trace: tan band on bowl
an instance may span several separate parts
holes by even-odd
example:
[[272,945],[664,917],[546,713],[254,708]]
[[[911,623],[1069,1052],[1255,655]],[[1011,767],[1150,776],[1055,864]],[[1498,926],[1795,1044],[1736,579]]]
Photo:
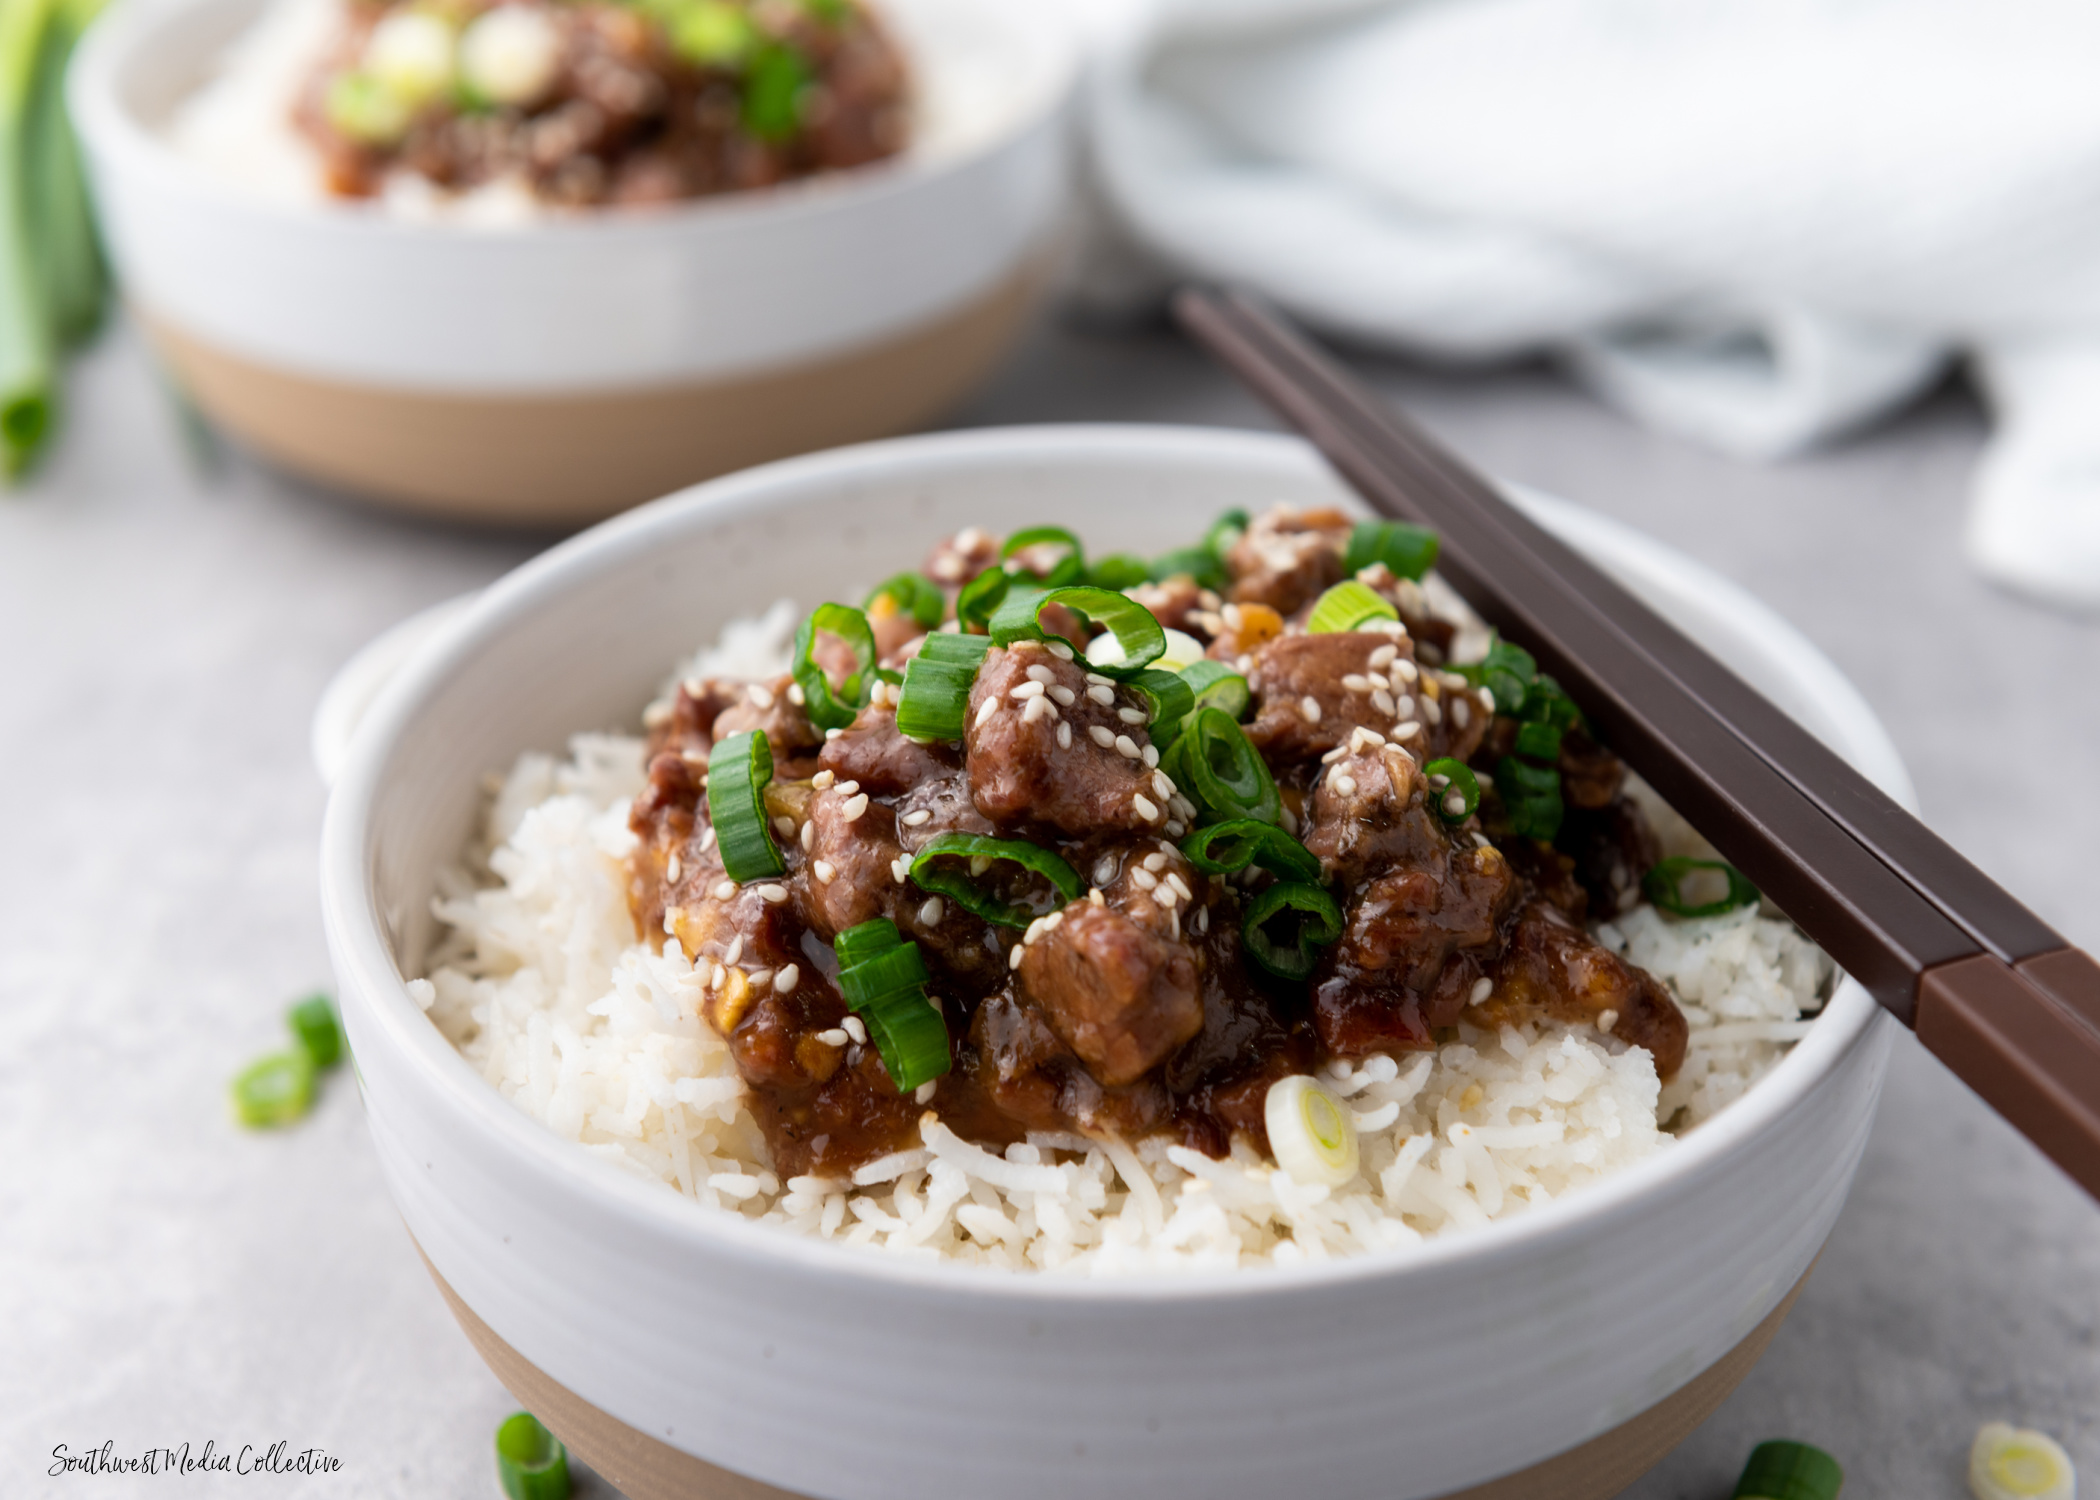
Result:
[[[561,1385],[503,1341],[464,1303],[425,1257],[425,1264],[462,1329],[500,1382],[583,1460],[632,1500],[809,1500],[805,1497],[711,1465],[621,1422]],[[1447,1500],[1611,1500],[1663,1458],[1720,1406],[1762,1355],[1808,1281],[1806,1272],[1772,1312],[1725,1356],[1661,1402],[1591,1441],[1526,1469],[1443,1498]]]
[[1029,265],[947,314],[895,337],[818,360],[736,378],[618,391],[486,396],[398,389],[322,379],[270,367],[210,344],[146,308],[133,308],[172,375],[203,412],[261,455],[297,473],[398,507],[462,519],[510,524],[582,524],[693,483],[775,458],[904,432],[939,415],[981,379],[1010,345],[1046,280],[1043,266]]

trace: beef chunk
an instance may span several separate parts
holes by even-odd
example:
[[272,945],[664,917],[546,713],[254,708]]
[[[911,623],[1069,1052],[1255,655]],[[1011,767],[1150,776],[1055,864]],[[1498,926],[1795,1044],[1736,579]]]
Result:
[[1354,728],[1369,728],[1425,760],[1429,726],[1422,721],[1438,710],[1415,692],[1416,673],[1405,637],[1371,631],[1281,635],[1254,651],[1248,678],[1258,710],[1247,736],[1273,765],[1313,759],[1348,742]]
[[1023,642],[990,652],[973,685],[968,705],[967,766],[977,809],[994,823],[1047,826],[1073,836],[1178,827],[1171,805],[1174,787],[1157,765],[1145,727],[1145,701],[1074,662],[1064,660],[1040,642]]
[[1234,602],[1266,604],[1285,616],[1293,613],[1343,577],[1343,559],[1354,524],[1339,511],[1328,509],[1301,511],[1280,505],[1256,517],[1227,554],[1227,566],[1232,579],[1229,595]]
[[1440,819],[1427,803],[1426,790],[1416,762],[1396,745],[1375,743],[1367,731],[1357,739],[1363,748],[1331,764],[1317,783],[1310,799],[1302,841],[1320,860],[1327,876],[1352,888],[1372,871],[1439,858],[1450,844]]
[[1667,1080],[1681,1067],[1688,1040],[1687,1021],[1658,981],[1604,948],[1554,907],[1542,901],[1531,901],[1521,911],[1492,974],[1494,990],[1477,1012],[1486,1025],[1550,1018],[1568,1022],[1592,1022],[1634,1046],[1645,1047],[1653,1054],[1659,1076]]
[[713,737],[716,743],[736,733],[755,730],[765,733],[776,764],[810,756],[824,743],[799,701],[800,693],[791,676],[784,674],[769,683],[753,683],[744,688],[738,698],[722,709],[713,722]]
[[1201,1029],[1203,1022],[1196,957],[1188,945],[1163,938],[1118,909],[1081,900],[1050,919],[1047,929],[1025,946],[1018,973],[1021,987],[1051,1027],[1103,1085],[1114,1087],[1136,1081]]
[[1347,912],[1343,938],[1330,952],[1329,964],[1383,976],[1386,981],[1423,994],[1432,989],[1448,957],[1457,949],[1485,947],[1496,940],[1498,923],[1517,896],[1517,881],[1501,851],[1491,847],[1454,850],[1448,857],[1396,868],[1365,884]]
[[999,561],[1000,540],[979,527],[968,527],[935,545],[922,565],[922,572],[953,594],[987,568]]
[[1141,584],[1127,591],[1130,596],[1151,612],[1164,628],[1208,635],[1203,616],[1217,608],[1219,601],[1216,595],[1203,588],[1186,574],[1161,582]]
[[959,770],[962,758],[946,745],[916,743],[897,731],[895,707],[887,703],[863,707],[853,724],[825,741],[817,761],[820,771],[829,770],[839,781],[853,781],[873,796],[887,797],[901,794],[923,781]]

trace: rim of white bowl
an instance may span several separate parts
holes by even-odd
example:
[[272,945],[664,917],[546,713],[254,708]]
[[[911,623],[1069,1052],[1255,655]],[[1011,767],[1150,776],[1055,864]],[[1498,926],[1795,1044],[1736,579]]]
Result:
[[184,156],[117,98],[116,79],[140,47],[165,27],[213,0],[129,0],[98,16],[78,45],[66,79],[68,108],[87,149],[180,184],[187,191],[233,211],[342,234],[517,243],[588,236],[642,236],[732,228],[757,220],[817,216],[907,193],[931,182],[966,170],[1067,112],[1076,95],[1081,72],[1080,37],[1070,18],[1058,8],[1007,1],[995,8],[1025,37],[1018,45],[1048,54],[1037,96],[1011,107],[996,128],[954,151],[908,149],[893,159],[767,188],[662,205],[605,207],[572,215],[548,215],[519,223],[483,224],[392,214],[375,204],[283,201],[226,179]]
[[[831,1243],[701,1206],[576,1148],[496,1093],[407,995],[374,908],[366,819],[392,746],[459,663],[564,590],[571,575],[614,566],[700,524],[764,510],[779,492],[999,459],[1022,465],[1120,458],[1145,462],[1230,459],[1297,477],[1329,475],[1312,449],[1294,437],[1252,432],[1175,426],[1100,424],[997,428],[892,439],[786,460],[698,485],[621,515],[567,540],[501,578],[440,631],[376,700],[327,806],[320,873],[324,920],[341,963],[345,1004],[365,1005],[386,1042],[464,1127],[568,1189],[660,1236],[688,1240],[734,1260],[796,1265],[810,1274],[940,1294],[1023,1301],[1138,1301],[1291,1296],[1315,1287],[1412,1274],[1456,1260],[1490,1260],[1621,1211],[1627,1205],[1747,1149],[1884,1022],[1880,1008],[1854,979],[1844,979],[1806,1037],[1737,1102],[1661,1152],[1520,1216],[1410,1246],[1318,1262],[1100,1278],[933,1262]],[[1850,748],[1876,780],[1906,786],[1899,757],[1860,696],[1808,642],[1753,597],[1657,542],[1642,550],[1750,619],[1783,657],[1813,673],[1860,742]]]

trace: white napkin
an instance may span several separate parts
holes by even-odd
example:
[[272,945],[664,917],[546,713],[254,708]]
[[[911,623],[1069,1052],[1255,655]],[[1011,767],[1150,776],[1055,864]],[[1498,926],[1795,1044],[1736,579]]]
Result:
[[[1089,115],[1097,188],[1159,275],[1192,273],[1250,283],[1316,326],[1415,352],[1474,360],[1552,350],[1598,392],[1644,421],[1747,456],[1779,456],[1868,420],[1919,393],[1956,357],[1973,356],[1999,424],[1979,477],[1968,542],[1976,565],[2003,582],[2062,603],[2100,607],[2100,5],[2091,0],[1091,0],[1100,43]],[[1095,295],[1130,294],[1133,284],[1100,264]]]

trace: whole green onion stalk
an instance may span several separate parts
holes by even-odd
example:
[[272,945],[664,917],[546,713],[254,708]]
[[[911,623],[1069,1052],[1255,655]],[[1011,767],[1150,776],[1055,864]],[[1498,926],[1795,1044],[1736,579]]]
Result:
[[104,0],[0,0],[0,472],[12,479],[30,468],[57,425],[59,355],[89,337],[100,323],[108,292],[108,276],[92,219],[77,145],[64,107],[64,72],[75,43]]

